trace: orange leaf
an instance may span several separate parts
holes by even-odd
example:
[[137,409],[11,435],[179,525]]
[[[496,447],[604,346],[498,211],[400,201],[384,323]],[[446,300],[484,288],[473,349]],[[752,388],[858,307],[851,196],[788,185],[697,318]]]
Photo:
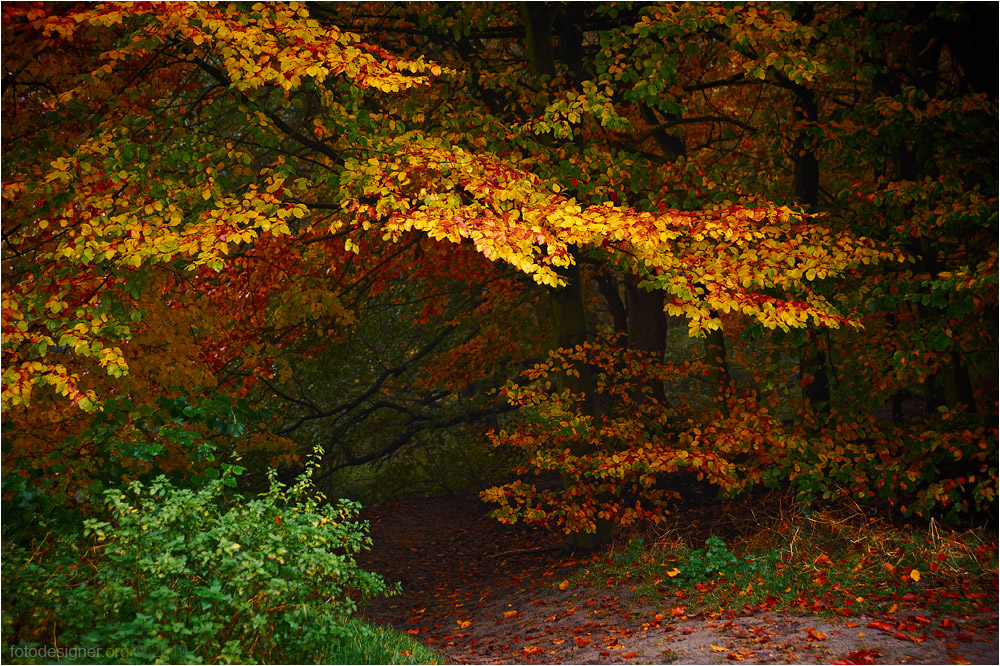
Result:
[[670,610],[673,617],[682,617],[685,613],[685,607],[676,607]]
[[463,629],[467,628],[472,625],[470,621],[457,621],[457,624],[459,628]]
[[568,580],[563,580],[558,586],[560,590],[564,590],[568,587],[569,583]]
[[814,628],[809,628],[807,632],[810,638],[817,641],[821,641],[826,639],[826,635],[821,631]]
[[504,618],[509,618],[514,616],[518,614],[518,610],[510,610],[512,611],[508,611],[504,612]]
[[523,649],[524,653],[530,655],[543,653],[544,651],[543,649],[537,646],[525,646]]
[[710,643],[710,647],[712,651],[719,652],[723,652],[727,651],[727,648],[711,644]]
[[553,639],[552,642],[553,644],[558,645],[565,643],[565,639]]
[[633,651],[622,655],[620,656],[625,659],[629,659],[637,657],[638,655],[637,651]]

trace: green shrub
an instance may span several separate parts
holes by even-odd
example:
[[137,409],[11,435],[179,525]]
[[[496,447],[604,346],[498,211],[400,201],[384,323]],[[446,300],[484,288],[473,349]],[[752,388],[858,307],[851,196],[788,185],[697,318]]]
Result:
[[717,535],[712,535],[705,541],[705,548],[696,550],[689,553],[685,562],[677,565],[680,571],[679,578],[686,583],[693,583],[710,580],[720,575],[730,577],[738,575],[759,573],[763,569],[768,569],[775,559],[774,554],[769,554],[762,558],[754,559],[744,559],[731,552],[722,538]]
[[57,655],[41,652],[41,661],[126,662],[329,662],[354,639],[357,624],[346,624],[358,600],[395,591],[379,577],[358,567],[353,556],[372,545],[364,524],[355,520],[359,506],[348,501],[328,505],[313,490],[310,470],[290,489],[279,484],[271,473],[269,492],[247,502],[232,493],[233,478],[228,472],[199,489],[179,489],[164,476],[147,485],[135,481],[125,489],[105,492],[108,517],[86,521],[84,542],[33,543],[31,548],[13,547],[4,555],[4,657],[13,661],[28,661],[40,648],[64,650]]

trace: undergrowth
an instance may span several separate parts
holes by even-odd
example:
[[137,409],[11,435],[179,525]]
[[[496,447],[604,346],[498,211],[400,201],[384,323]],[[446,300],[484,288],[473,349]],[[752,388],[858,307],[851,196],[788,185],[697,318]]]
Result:
[[440,661],[438,656],[407,636],[366,624],[353,616],[359,602],[399,590],[356,564],[355,555],[371,547],[367,523],[357,520],[358,504],[346,501],[332,503],[314,490],[311,465],[290,488],[279,483],[272,472],[270,490],[255,499],[234,495],[236,469],[230,468],[200,489],[177,488],[165,477],[106,491],[103,518],[84,521],[85,532],[37,539],[25,546],[5,542],[3,562],[3,658],[10,663],[422,663]]
[[652,539],[639,537],[616,544],[577,571],[571,582],[579,585],[629,589],[632,603],[637,606],[659,601],[709,612],[752,612],[761,608],[831,615],[881,614],[916,608],[939,614],[975,614],[985,609],[995,609],[997,598],[997,540],[979,531],[954,532],[941,530],[933,521],[928,529],[898,528],[860,514],[841,516],[832,510],[810,514],[787,514],[770,524],[762,524],[728,544],[715,534],[698,547],[667,535]]

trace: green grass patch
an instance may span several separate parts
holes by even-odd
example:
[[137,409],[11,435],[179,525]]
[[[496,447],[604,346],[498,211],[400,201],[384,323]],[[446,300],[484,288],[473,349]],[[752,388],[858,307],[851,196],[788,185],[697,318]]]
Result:
[[407,635],[386,627],[370,624],[351,617],[345,625],[350,637],[333,646],[325,662],[347,664],[446,664],[447,658]]
[[570,579],[576,585],[631,589],[626,605],[641,606],[649,603],[682,604],[707,612],[736,612],[768,608],[825,615],[853,615],[919,609],[935,613],[969,615],[995,608],[997,597],[997,544],[979,532],[944,532],[933,525],[928,531],[896,528],[858,516],[847,519],[824,513],[786,517],[775,525],[759,527],[729,544],[714,535],[697,549],[679,541],[632,539],[596,556]]

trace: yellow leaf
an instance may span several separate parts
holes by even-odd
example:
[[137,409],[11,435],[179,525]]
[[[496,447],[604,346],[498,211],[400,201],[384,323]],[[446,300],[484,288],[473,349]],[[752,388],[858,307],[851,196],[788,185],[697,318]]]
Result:
[[679,569],[675,567],[671,569],[664,572],[668,577],[675,577],[681,573]]
[[714,651],[719,652],[727,651],[727,648],[719,646],[712,644],[710,644],[710,648]]
[[504,612],[504,616],[505,618],[509,618],[514,616],[518,614],[518,610],[510,610],[512,611],[508,611]]
[[918,582],[920,579],[920,572],[916,570],[912,570],[909,575],[909,576],[914,582]]
[[463,629],[467,628],[471,626],[471,622],[469,621],[457,621],[457,624],[459,628]]

